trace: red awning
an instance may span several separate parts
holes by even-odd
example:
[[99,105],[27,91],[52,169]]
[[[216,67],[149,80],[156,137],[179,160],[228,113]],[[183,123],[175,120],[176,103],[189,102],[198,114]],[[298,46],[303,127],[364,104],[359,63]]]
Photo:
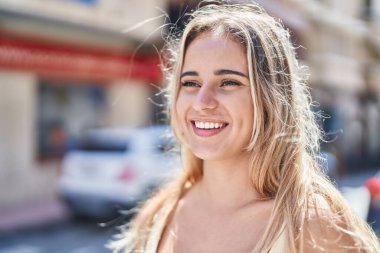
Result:
[[57,45],[32,41],[25,39],[14,38],[0,34],[0,68],[9,69],[33,71],[41,75],[50,75],[66,78],[81,78],[93,80],[100,80],[125,79],[134,78],[143,79],[149,82],[160,82],[161,74],[159,67],[159,60],[158,55],[138,55],[132,58],[132,53],[126,54],[119,54],[89,50],[61,45]]

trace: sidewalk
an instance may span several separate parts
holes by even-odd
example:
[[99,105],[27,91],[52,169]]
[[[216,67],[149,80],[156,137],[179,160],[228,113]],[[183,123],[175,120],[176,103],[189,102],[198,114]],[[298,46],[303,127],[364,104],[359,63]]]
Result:
[[8,232],[14,230],[27,228],[29,227],[45,225],[51,223],[63,221],[67,220],[69,217],[68,211],[64,205],[57,199],[39,203],[34,203],[24,204],[21,206],[0,209],[0,233],[4,232]]

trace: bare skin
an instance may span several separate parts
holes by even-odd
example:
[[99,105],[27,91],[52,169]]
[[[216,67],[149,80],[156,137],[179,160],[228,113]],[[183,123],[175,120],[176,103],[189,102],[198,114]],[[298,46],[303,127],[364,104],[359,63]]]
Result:
[[159,246],[158,253],[206,253],[213,252],[228,253],[232,252],[241,253],[247,253],[251,251],[261,237],[267,225],[273,204],[273,200],[261,201],[253,200],[240,206],[221,207],[204,200],[201,184],[194,186],[180,202],[169,225],[165,230]]

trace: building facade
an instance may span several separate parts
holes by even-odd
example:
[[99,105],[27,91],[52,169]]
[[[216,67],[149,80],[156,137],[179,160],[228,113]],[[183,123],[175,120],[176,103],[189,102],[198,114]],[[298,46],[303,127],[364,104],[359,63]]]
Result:
[[148,98],[158,91],[157,86],[161,86],[161,76],[159,66],[159,56],[154,46],[160,47],[162,42],[160,26],[164,23],[164,16],[161,10],[166,8],[166,1],[76,0],[50,0],[14,1],[0,0],[0,140],[0,210],[28,203],[49,201],[57,198],[57,183],[60,170],[60,159],[85,129],[100,127],[129,127],[153,124],[155,120],[152,116],[154,109]]
[[295,47],[301,46],[297,51],[301,62],[308,67],[309,81],[313,98],[320,106],[314,106],[315,110],[321,114],[320,121],[322,126],[326,133],[325,140],[322,144],[322,149],[335,155],[338,161],[338,174],[342,175],[380,167],[380,77],[379,73],[380,25],[380,6],[379,1],[341,0],[310,0],[306,1],[292,0],[278,0],[276,1],[259,1],[271,14],[283,20],[284,25],[290,29]]

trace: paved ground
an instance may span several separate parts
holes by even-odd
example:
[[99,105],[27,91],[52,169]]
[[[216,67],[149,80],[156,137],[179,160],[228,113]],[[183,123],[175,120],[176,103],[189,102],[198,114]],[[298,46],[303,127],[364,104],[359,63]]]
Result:
[[52,199],[44,202],[30,203],[26,203],[22,205],[4,209],[0,209],[0,232],[8,231],[27,228],[31,227],[42,226],[46,224],[55,223],[65,221],[69,219],[69,213],[66,207],[62,202],[57,199]]
[[116,228],[112,224],[104,228],[99,226],[96,222],[88,221],[70,221],[58,223],[54,223],[40,227],[37,227],[24,230],[18,230],[11,232],[0,234],[0,253],[111,253],[111,251],[105,247],[105,244],[110,241],[117,232]]

